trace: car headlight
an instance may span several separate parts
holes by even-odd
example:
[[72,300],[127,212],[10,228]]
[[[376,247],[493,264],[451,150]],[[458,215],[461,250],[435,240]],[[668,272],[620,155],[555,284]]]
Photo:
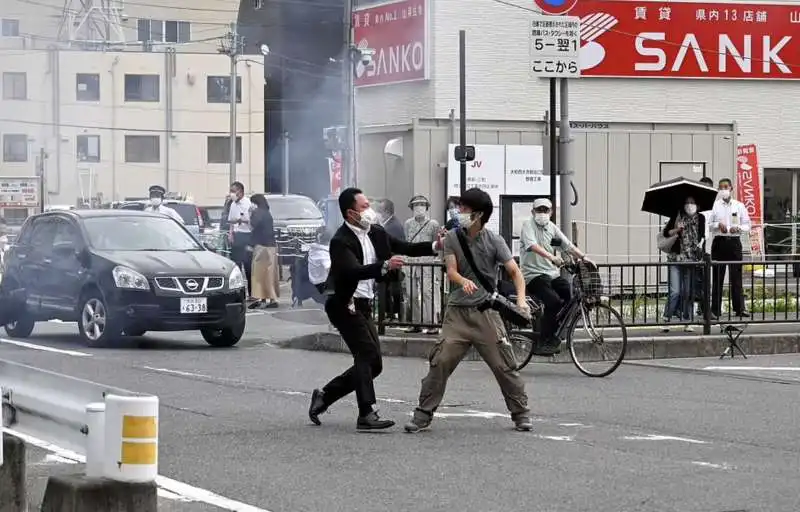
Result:
[[121,266],[117,266],[112,271],[115,284],[118,288],[140,290],[149,290],[150,288],[148,281],[141,273],[127,267]]
[[238,265],[233,268],[230,274],[228,279],[229,285],[229,290],[237,290],[242,288],[245,286],[244,277]]

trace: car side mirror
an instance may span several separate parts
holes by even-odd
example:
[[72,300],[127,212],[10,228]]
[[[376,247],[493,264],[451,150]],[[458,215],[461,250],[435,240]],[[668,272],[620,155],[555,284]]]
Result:
[[77,248],[75,244],[71,241],[61,241],[53,245],[53,250],[54,254],[60,257],[64,257],[77,256]]

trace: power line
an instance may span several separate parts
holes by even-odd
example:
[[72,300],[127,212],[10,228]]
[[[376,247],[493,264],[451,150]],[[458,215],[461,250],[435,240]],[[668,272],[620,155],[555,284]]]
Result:
[[[490,0],[496,3],[537,14],[543,14],[539,11],[531,8],[516,4],[506,0]],[[687,49],[694,50],[695,46],[687,44],[679,43],[666,40],[659,40],[658,42],[668,46]],[[607,31],[630,37],[634,39],[641,39],[645,41],[651,40],[636,34],[611,28]],[[699,51],[704,54],[715,55],[728,55],[718,49],[712,50],[700,48]],[[746,59],[755,62],[772,62],[772,61],[756,57],[749,57]],[[581,27],[587,26],[590,28],[606,28],[600,25],[595,25],[591,23],[586,24],[582,23]],[[800,65],[796,64],[784,63],[787,67],[800,69]],[[640,75],[643,77],[647,77],[651,75]]]
[[[59,123],[32,121],[4,118],[0,118],[0,122],[49,127],[55,126],[80,129],[119,132],[142,133],[152,134],[157,133],[191,134],[212,135],[219,135],[228,136],[230,132],[218,132],[198,130],[175,130],[151,129],[89,125],[81,125],[65,123]],[[236,132],[241,135],[258,134],[265,134],[263,130],[258,131],[242,131]]]

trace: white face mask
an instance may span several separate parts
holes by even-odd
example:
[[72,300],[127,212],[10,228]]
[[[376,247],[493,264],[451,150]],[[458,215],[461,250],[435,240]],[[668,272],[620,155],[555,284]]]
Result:
[[412,209],[414,217],[416,218],[420,218],[425,216],[427,212],[427,208],[425,206],[421,205],[415,205]]
[[690,216],[696,214],[697,210],[697,205],[695,204],[686,204],[684,208],[685,212]]
[[458,220],[459,226],[468,229],[472,225],[474,221],[471,213],[458,213]]
[[150,202],[151,206],[156,207],[160,206],[162,203],[162,198],[158,197],[152,197],[151,199],[150,197]]
[[724,200],[726,200],[730,199],[731,195],[731,193],[730,189],[724,189],[719,191],[719,193],[720,197]]
[[534,219],[536,223],[540,226],[545,226],[549,223],[550,219],[550,215],[547,213],[534,213]]
[[450,206],[448,209],[448,215],[450,219],[454,219],[458,217],[459,213],[458,208],[454,206]]
[[238,194],[234,192],[231,192],[229,195],[230,199],[233,201],[237,201],[238,199]]
[[360,227],[365,230],[369,228],[373,224],[379,223],[379,219],[377,214],[372,208],[368,208],[361,212],[359,222]]

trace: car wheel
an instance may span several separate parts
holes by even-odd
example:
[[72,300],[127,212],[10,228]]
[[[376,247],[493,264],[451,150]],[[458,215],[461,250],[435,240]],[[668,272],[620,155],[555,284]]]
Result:
[[124,334],[125,336],[132,337],[140,337],[144,335],[147,331],[144,329],[125,329]]
[[35,320],[28,315],[23,314],[15,321],[5,324],[4,328],[8,336],[15,338],[26,338],[30,336],[35,326]]
[[81,303],[78,323],[80,334],[89,346],[101,346],[115,339],[120,335],[121,331],[116,325],[115,320],[111,316],[103,298],[100,293],[95,290],[86,294]]
[[244,332],[245,326],[245,322],[243,319],[240,323],[232,326],[221,329],[202,329],[201,333],[206,342],[213,347],[230,347],[236,345],[240,340]]

